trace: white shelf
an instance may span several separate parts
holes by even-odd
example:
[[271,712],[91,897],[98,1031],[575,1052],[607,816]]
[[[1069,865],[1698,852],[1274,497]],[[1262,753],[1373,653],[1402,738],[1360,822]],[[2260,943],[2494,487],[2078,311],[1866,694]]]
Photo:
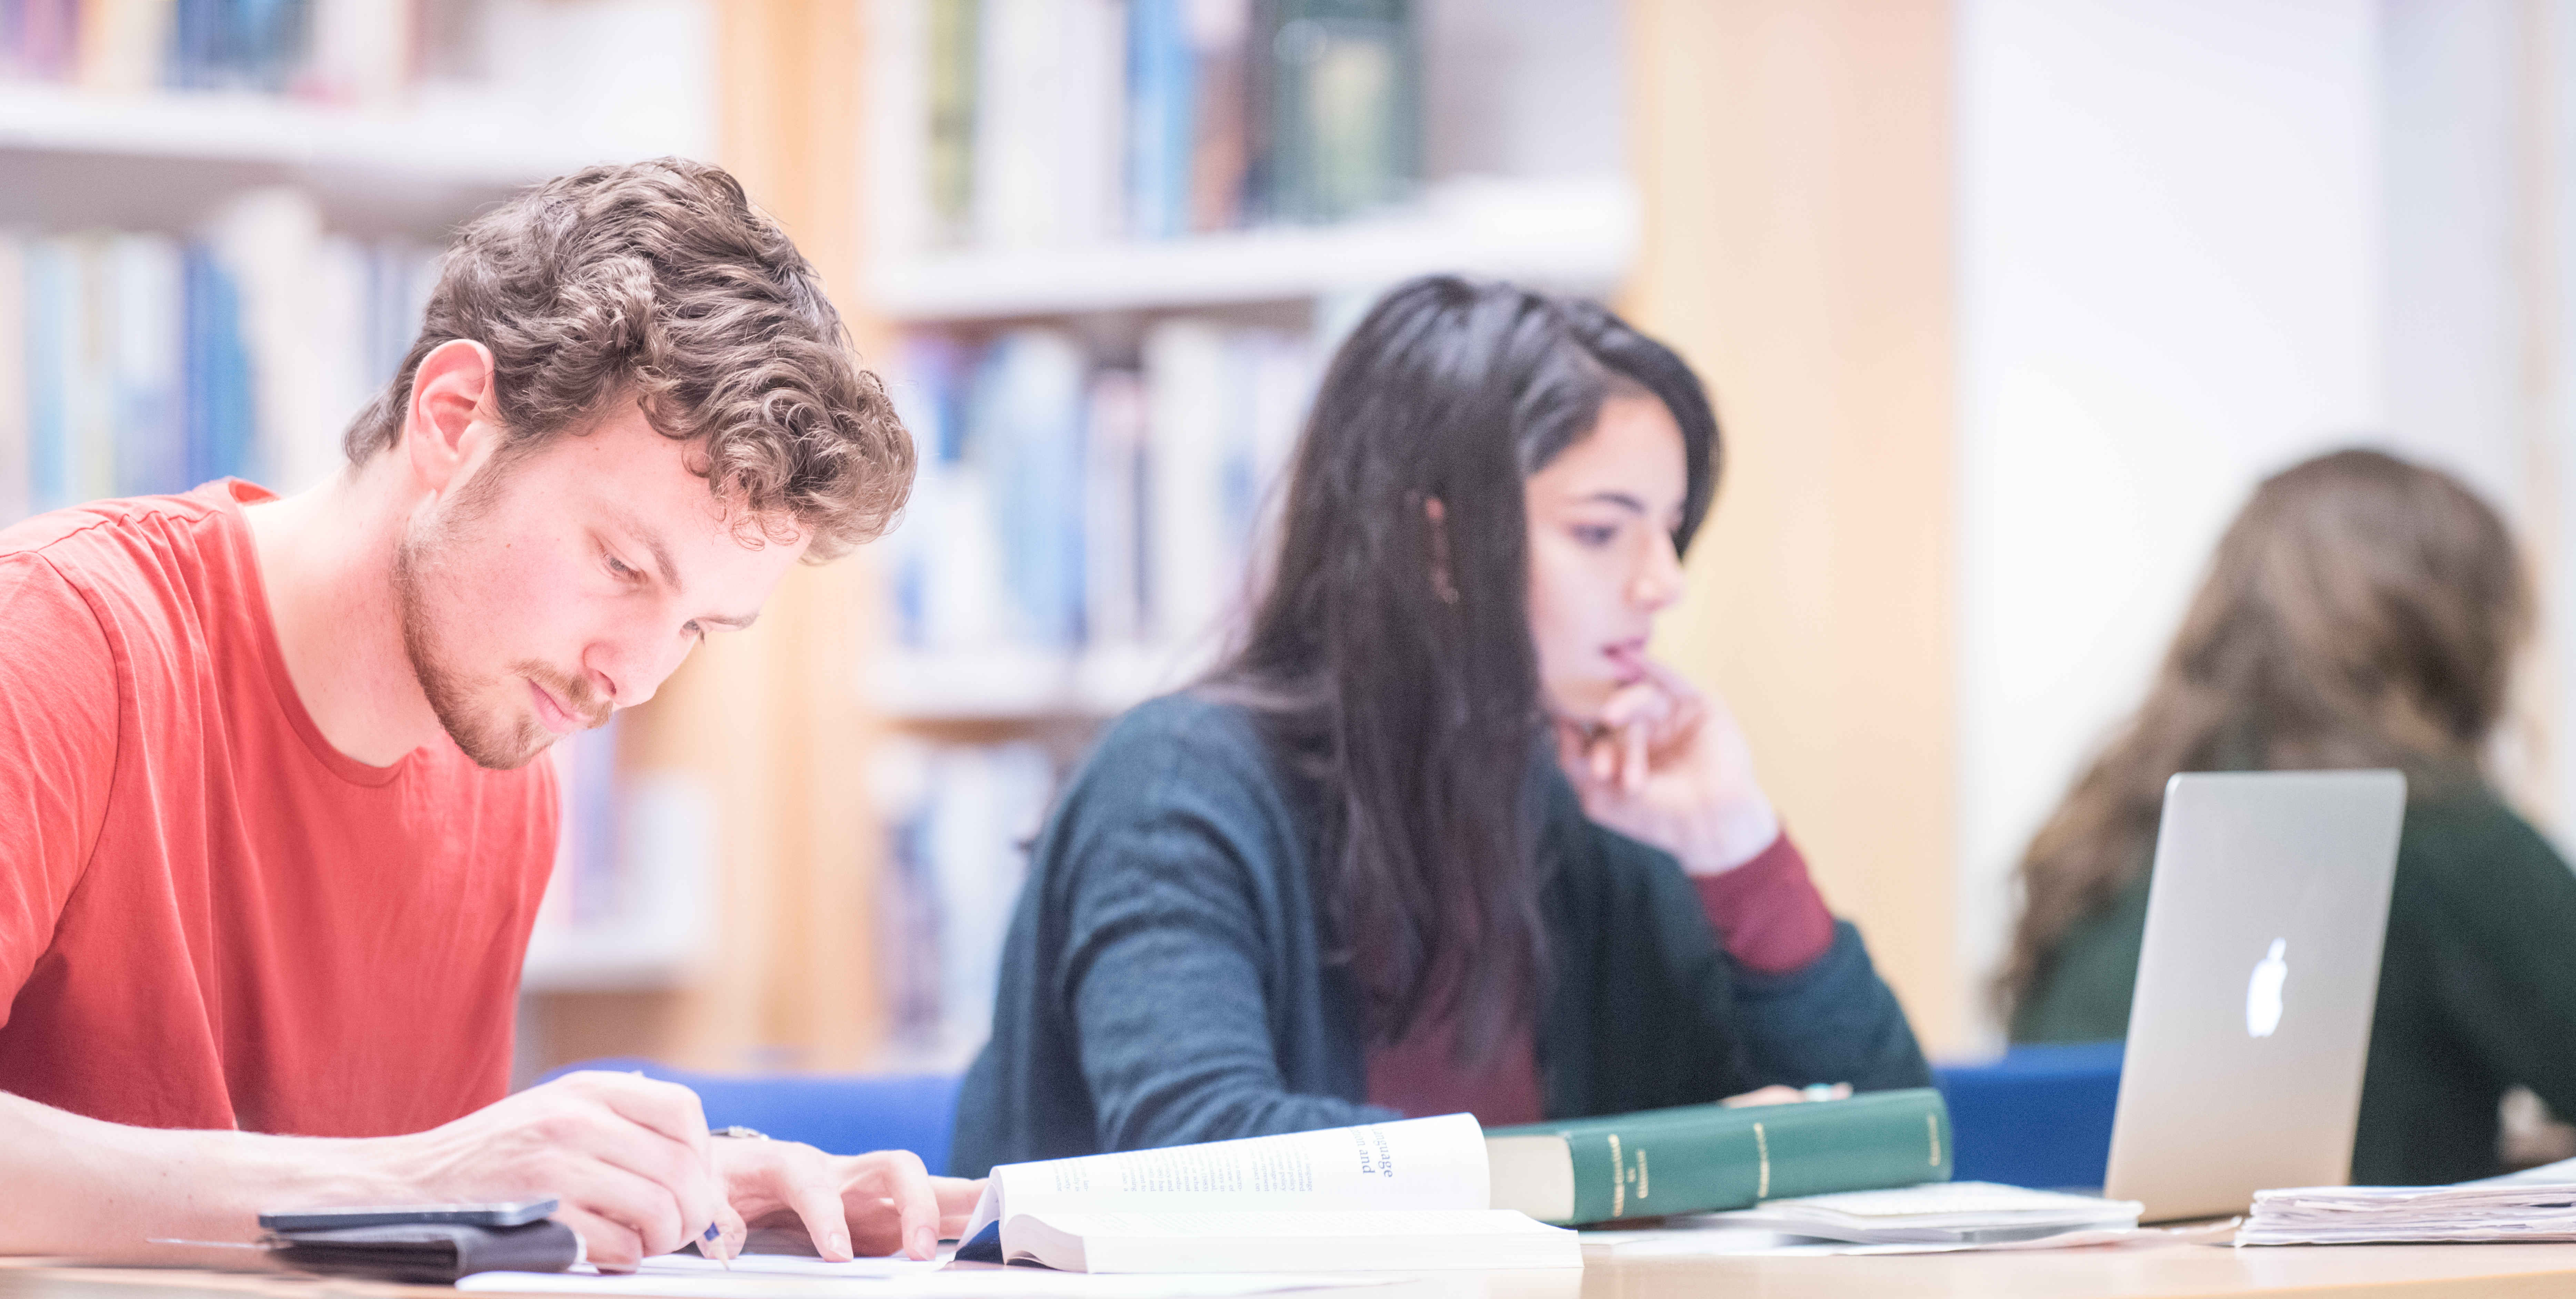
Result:
[[107,94],[54,85],[0,82],[0,153],[223,163],[365,177],[391,174],[436,182],[497,187],[530,182],[609,157],[618,152],[498,103],[431,107],[400,113],[372,113],[265,95],[162,92]]
[[992,319],[1311,299],[1346,292],[1372,292],[1413,275],[1445,271],[1513,280],[1558,290],[1601,291],[1614,287],[1630,268],[1639,240],[1641,203],[1622,177],[1581,177],[1544,180],[1482,180],[1444,185],[1411,210],[1332,226],[1266,228],[1154,242],[930,254],[885,260],[869,280],[875,308],[896,320],[926,322]]
[[522,991],[534,993],[563,992],[632,991],[674,987],[686,981],[694,965],[698,944],[664,929],[637,925],[604,925],[569,929],[541,929],[532,935],[522,973]]
[[861,688],[878,714],[901,722],[962,722],[1055,718],[1105,718],[1186,683],[1205,662],[1204,654],[1166,647],[1131,647],[1064,653],[1015,647],[943,654],[902,649],[879,656],[863,670]]

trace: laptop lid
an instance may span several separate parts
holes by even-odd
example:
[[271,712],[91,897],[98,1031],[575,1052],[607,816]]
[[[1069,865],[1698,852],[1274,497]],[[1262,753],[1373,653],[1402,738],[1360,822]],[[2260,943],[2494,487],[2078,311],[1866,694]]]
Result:
[[2148,1221],[2244,1213],[2257,1189],[2346,1183],[2405,800],[2405,777],[2394,771],[2179,774],[2166,787],[2104,1193],[2145,1203]]

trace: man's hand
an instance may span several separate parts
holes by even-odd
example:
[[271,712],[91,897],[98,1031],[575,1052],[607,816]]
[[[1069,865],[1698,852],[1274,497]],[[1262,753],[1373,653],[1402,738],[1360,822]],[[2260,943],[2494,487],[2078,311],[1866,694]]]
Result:
[[428,1132],[364,1143],[373,1162],[423,1203],[498,1201],[553,1197],[563,1201],[557,1216],[584,1239],[589,1260],[607,1270],[632,1269],[642,1257],[668,1253],[699,1239],[711,1223],[737,1249],[746,1231],[725,1196],[699,1098],[686,1087],[627,1074],[582,1072],[524,1091]]
[[802,1228],[823,1258],[836,1261],[901,1252],[920,1260],[934,1256],[939,1240],[960,1232],[982,1189],[981,1181],[930,1176],[919,1156],[905,1150],[835,1157],[803,1143],[773,1140],[721,1138],[713,1142],[732,1210],[753,1227]]

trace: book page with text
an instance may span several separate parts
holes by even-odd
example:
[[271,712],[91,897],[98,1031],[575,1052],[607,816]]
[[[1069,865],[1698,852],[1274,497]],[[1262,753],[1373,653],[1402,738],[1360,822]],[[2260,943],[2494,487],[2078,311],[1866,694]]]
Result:
[[1141,1151],[1122,1152],[996,1167],[963,1237],[971,1240],[987,1224],[1008,1216],[1060,1211],[1097,1212],[1343,1210],[1368,1209],[1486,1209],[1490,1190],[1482,1129],[1471,1115],[1459,1114]]

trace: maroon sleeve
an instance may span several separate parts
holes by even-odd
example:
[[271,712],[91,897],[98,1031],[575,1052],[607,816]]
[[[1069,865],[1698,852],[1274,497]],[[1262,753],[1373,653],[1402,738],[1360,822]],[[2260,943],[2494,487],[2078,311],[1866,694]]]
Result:
[[1834,920],[1808,873],[1806,862],[1785,832],[1747,863],[1716,875],[1693,876],[1707,916],[1727,952],[1743,966],[1764,974],[1783,974],[1803,967],[1827,952],[1834,940]]

